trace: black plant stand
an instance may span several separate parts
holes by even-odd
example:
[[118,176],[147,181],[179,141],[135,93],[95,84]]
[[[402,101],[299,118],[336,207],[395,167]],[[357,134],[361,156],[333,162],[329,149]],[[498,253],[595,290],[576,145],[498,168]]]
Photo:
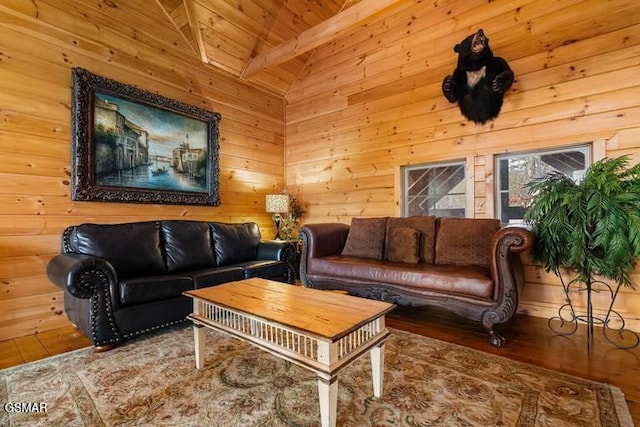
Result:
[[[549,319],[548,324],[550,329],[559,335],[566,336],[573,335],[577,331],[579,322],[586,323],[587,327],[587,350],[591,352],[594,329],[594,325],[602,325],[604,337],[615,347],[623,349],[631,349],[637,347],[640,343],[640,336],[635,332],[626,328],[624,319],[613,307],[621,285],[619,282],[615,290],[605,282],[597,280],[591,280],[585,283],[571,280],[567,285],[559,274],[561,280],[566,299],[566,303],[559,308],[558,315]],[[592,292],[608,292],[610,299],[609,309],[603,317],[593,315]],[[587,303],[586,312],[577,312],[572,304],[570,291],[587,292]],[[619,321],[621,327],[611,327],[611,321]]]

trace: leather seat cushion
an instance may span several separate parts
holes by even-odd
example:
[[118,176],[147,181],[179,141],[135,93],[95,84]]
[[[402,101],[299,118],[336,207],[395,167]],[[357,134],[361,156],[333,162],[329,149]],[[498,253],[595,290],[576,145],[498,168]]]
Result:
[[284,262],[271,260],[263,260],[259,261],[251,261],[238,264],[245,270],[245,278],[255,277],[270,278],[282,276],[286,273],[286,267]]
[[307,273],[318,277],[323,276],[338,280],[343,277],[345,280],[366,281],[379,284],[392,284],[418,293],[423,290],[490,300],[493,294],[494,283],[492,279],[488,268],[477,266],[462,266],[435,264],[416,264],[398,263],[338,255],[333,255],[326,257],[311,259],[307,268]]
[[141,278],[134,278],[122,280],[118,285],[120,302],[127,305],[143,303],[177,297],[179,297],[185,291],[194,289],[194,282],[190,277],[182,275],[173,275],[169,276],[153,276]]
[[226,266],[199,270],[186,273],[194,280],[195,287],[196,289],[208,287],[232,281],[243,280],[245,277],[244,268],[237,266]]

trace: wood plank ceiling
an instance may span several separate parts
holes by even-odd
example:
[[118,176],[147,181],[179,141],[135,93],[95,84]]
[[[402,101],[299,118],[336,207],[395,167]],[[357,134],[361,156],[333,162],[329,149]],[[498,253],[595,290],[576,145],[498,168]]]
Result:
[[195,55],[210,66],[223,70],[278,95],[285,96],[291,86],[302,71],[315,48],[375,19],[381,13],[407,1],[391,0],[156,0],[172,24],[179,29]]

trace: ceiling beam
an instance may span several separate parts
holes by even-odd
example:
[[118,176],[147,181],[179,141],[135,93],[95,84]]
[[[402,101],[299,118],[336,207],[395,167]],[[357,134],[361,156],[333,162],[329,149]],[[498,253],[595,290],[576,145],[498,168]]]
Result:
[[161,9],[169,20],[178,31],[183,38],[188,44],[191,49],[195,51],[194,44],[194,40],[191,33],[185,34],[179,23],[176,19],[176,15],[180,15],[180,8],[185,5],[181,4],[173,8],[174,9],[169,9],[170,5],[168,4],[167,0],[156,0],[156,2]]
[[183,2],[191,31],[196,44],[197,50],[203,63],[209,63],[209,59],[206,53],[204,41],[200,30],[195,7],[194,0],[183,0]]
[[349,31],[374,19],[375,15],[393,6],[408,2],[405,0],[362,0],[362,1],[317,25],[306,30],[294,38],[284,42],[277,46],[273,47],[270,51],[250,59],[242,74],[241,78],[249,78],[258,72],[272,66],[283,63],[335,39]]

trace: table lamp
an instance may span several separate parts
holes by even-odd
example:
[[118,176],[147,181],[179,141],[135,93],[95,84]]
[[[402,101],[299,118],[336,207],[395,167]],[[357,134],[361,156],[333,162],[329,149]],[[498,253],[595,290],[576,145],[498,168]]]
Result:
[[275,240],[281,240],[280,235],[280,225],[282,217],[282,213],[288,212],[289,199],[287,194],[271,194],[266,196],[266,213],[273,213],[273,220],[276,227],[276,233]]

